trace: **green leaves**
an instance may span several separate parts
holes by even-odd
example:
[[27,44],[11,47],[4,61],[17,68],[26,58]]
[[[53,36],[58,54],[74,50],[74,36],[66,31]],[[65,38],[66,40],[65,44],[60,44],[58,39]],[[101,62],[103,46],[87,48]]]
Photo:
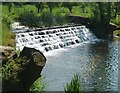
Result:
[[20,22],[24,25],[26,25],[30,27],[34,27],[38,26],[39,21],[39,17],[36,13],[30,12],[25,12],[20,14],[18,19],[19,19]]
[[80,93],[81,88],[79,80],[79,77],[76,73],[70,83],[67,83],[65,90],[66,93]]
[[18,73],[17,75],[18,71],[20,71],[21,66],[25,64],[26,60],[25,58],[17,58],[15,59],[10,59],[6,62],[8,63],[2,67],[2,78],[5,80],[9,80],[13,82],[18,81],[18,77],[17,79],[18,75]]
[[45,89],[46,85],[44,81],[43,82],[44,78],[43,76],[39,78],[32,84],[32,85],[30,89],[31,93],[33,90],[34,92],[39,91],[43,91]]
[[62,25],[67,23],[68,21],[68,15],[64,13],[61,13],[59,12],[54,15],[53,14],[53,13],[46,11],[44,12],[43,10],[40,15],[35,14],[37,13],[31,12],[25,12],[20,14],[18,20],[24,25],[31,27],[39,27],[48,26],[48,27],[56,25]]

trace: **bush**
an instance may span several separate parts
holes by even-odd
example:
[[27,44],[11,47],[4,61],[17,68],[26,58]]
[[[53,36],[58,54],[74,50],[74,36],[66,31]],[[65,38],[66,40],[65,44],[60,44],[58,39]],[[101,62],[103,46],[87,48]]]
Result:
[[6,64],[3,66],[2,71],[2,78],[5,80],[11,80],[9,81],[14,82],[19,81],[18,78],[18,73],[17,75],[18,71],[22,70],[21,69],[21,66],[26,63],[26,59],[24,58],[18,58],[20,57],[13,59],[12,58],[8,60]]
[[10,24],[11,25],[13,21],[12,17],[11,17],[8,15],[2,15],[2,23],[5,23],[8,28],[10,28]]
[[54,15],[51,13],[47,11],[43,11],[43,13],[42,11],[40,15],[39,13],[39,15],[33,12],[25,12],[20,14],[18,18],[19,21],[24,25],[31,27],[37,27],[48,26],[48,27],[56,25],[62,25],[68,23],[68,19],[69,21],[68,16],[68,15],[64,13],[61,13],[59,12]]
[[54,22],[53,21],[53,14],[49,12],[42,12],[41,16],[40,16],[42,20],[42,25],[45,26],[53,26]]
[[68,15],[67,14],[58,12],[57,14],[56,12],[55,19],[55,24],[60,25],[62,25],[68,23]]
[[38,91],[43,91],[45,88],[45,83],[43,82],[44,78],[43,75],[42,77],[38,78],[32,85],[30,89],[31,93],[33,91],[37,92]]
[[40,18],[36,13],[30,12],[23,12],[25,13],[21,13],[18,18],[19,21],[24,25],[31,27],[36,27],[40,26]]
[[81,88],[79,80],[79,77],[76,73],[73,78],[69,84],[67,83],[65,90],[66,93],[80,93]]

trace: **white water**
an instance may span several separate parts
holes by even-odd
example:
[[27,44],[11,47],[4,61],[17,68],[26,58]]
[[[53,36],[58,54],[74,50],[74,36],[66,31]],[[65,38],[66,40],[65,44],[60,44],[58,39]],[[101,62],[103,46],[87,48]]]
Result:
[[20,33],[16,33],[16,49],[21,51],[24,47],[25,46],[29,47],[34,48],[43,52],[44,53],[48,52],[49,51],[59,49],[64,50],[65,47],[70,47],[78,44],[82,44],[82,43],[91,41],[97,38],[84,26],[74,26],[72,27],[65,27],[57,28],[46,30],[39,31],[35,31]]
[[15,22],[10,26],[12,27],[12,31],[15,32],[24,32],[28,30],[30,28],[22,25],[21,26],[19,22]]

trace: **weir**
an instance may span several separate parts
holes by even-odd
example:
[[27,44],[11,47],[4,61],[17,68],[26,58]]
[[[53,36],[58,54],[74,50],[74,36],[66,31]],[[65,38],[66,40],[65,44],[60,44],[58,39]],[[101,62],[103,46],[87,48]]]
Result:
[[53,50],[63,48],[74,45],[84,43],[86,41],[91,41],[95,39],[96,39],[95,35],[92,34],[89,30],[89,29],[84,26],[73,26],[69,27],[62,27],[50,29],[36,30],[30,31],[28,32],[16,33],[16,49],[21,51],[24,47],[25,46],[29,47],[34,48],[43,52],[47,52]]

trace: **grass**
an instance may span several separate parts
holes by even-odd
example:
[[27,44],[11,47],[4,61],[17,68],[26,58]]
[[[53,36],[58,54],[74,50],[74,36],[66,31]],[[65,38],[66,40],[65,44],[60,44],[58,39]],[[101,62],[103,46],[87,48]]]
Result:
[[8,8],[5,4],[3,7],[2,5],[2,25],[1,23],[2,27],[1,30],[3,31],[0,31],[0,36],[1,36],[0,40],[1,44],[0,45],[7,46],[14,46],[15,44],[15,33],[13,33],[11,27],[10,26],[12,22],[12,19],[13,21],[16,15],[13,15],[11,11],[10,13],[8,10]]
[[46,87],[46,85],[44,81],[44,77],[42,76],[36,80],[32,85],[30,89],[31,92],[35,91],[34,92],[44,91]]
[[19,70],[20,71],[22,66],[26,63],[26,58],[22,58],[18,57],[14,59],[10,58],[2,68],[2,77],[4,80],[8,80],[14,82],[18,81],[19,80],[18,75]]
[[91,13],[92,13],[91,9],[89,7],[85,7],[85,14],[83,10],[83,9],[78,6],[74,6],[72,10],[72,14],[70,15],[76,16],[87,17],[91,17]]
[[76,73],[69,84],[68,82],[65,88],[65,93],[80,93],[81,89],[80,82],[79,81],[79,77]]
[[[0,31],[0,45],[2,45],[2,31]],[[0,30],[2,30],[2,23],[0,21]]]
[[0,31],[0,33],[1,39],[0,37],[0,42],[2,42],[1,45],[8,46],[14,46],[15,40],[15,33],[12,32],[10,28],[8,28],[8,26],[4,23],[2,23],[2,31]]

